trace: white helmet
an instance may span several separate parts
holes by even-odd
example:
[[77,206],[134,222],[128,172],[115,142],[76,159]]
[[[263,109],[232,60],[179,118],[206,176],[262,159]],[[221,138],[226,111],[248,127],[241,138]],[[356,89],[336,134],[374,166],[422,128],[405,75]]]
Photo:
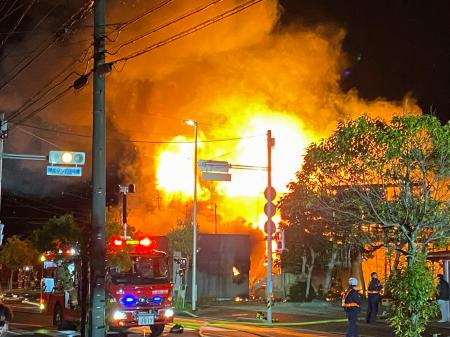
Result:
[[357,286],[358,282],[356,278],[352,277],[350,277],[348,281],[349,285],[352,286]]

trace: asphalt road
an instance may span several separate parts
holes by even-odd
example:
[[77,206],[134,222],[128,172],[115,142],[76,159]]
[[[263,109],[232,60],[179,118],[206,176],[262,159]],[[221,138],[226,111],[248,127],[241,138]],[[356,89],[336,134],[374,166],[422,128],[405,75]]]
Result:
[[[252,310],[245,307],[233,306],[203,306],[197,311],[198,317],[186,314],[181,314],[176,317],[175,321],[183,325],[185,330],[183,334],[170,333],[170,327],[166,327],[163,336],[170,336],[191,337],[195,336],[208,337],[293,337],[329,337],[344,336],[347,325],[345,318],[337,316],[331,317],[326,315],[310,314],[301,315],[288,313],[274,313],[274,317],[279,323],[271,327],[265,326],[255,319],[257,310]],[[14,319],[10,326],[11,332],[8,336],[30,336],[34,335],[60,337],[64,336],[68,337],[79,335],[73,331],[58,331],[53,328],[51,317],[37,312],[36,308],[21,304],[13,305]],[[360,337],[395,337],[391,329],[385,322],[381,321],[370,325],[363,322],[359,323]],[[439,337],[450,337],[450,325],[444,325],[432,324],[423,336],[430,337],[436,333],[440,333]],[[140,327],[132,329],[128,337],[149,336],[149,328]]]

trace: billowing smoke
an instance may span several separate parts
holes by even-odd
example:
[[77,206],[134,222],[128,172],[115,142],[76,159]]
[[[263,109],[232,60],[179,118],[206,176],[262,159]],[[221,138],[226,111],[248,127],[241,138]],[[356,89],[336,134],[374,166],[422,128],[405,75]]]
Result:
[[[314,28],[278,25],[282,10],[276,0],[265,0],[199,31],[132,59],[114,64],[114,69],[107,77],[107,116],[115,140],[108,153],[109,163],[119,163],[117,169],[123,183],[136,183],[137,193],[129,196],[129,222],[141,230],[153,234],[164,234],[180,220],[190,218],[192,209],[193,163],[193,128],[185,125],[183,120],[194,119],[199,123],[199,159],[225,160],[237,165],[266,166],[266,130],[271,129],[276,140],[274,152],[274,185],[280,193],[301,166],[302,155],[307,144],[329,134],[339,120],[365,114],[387,118],[395,114],[421,112],[410,96],[399,102],[389,102],[383,99],[368,101],[359,98],[356,89],[344,93],[339,84],[349,63],[342,49],[345,30],[325,23]],[[197,1],[161,1],[157,4],[142,0],[108,2],[108,22],[118,24],[108,26],[107,58],[109,62],[129,56],[245,3],[239,0],[207,1],[201,4]],[[232,182],[223,183],[201,182],[199,198],[199,225],[201,231],[214,232],[211,204],[216,204],[220,232],[234,232],[263,225],[263,192],[266,181],[266,171],[233,171]],[[39,61],[33,69],[15,82],[15,94],[10,96],[1,95],[0,104],[12,110],[21,104],[47,75],[54,74],[81,54],[78,71],[92,67],[81,51],[89,46],[91,19],[83,19],[76,31]],[[91,86],[87,86],[50,106],[28,121],[32,124],[65,126],[68,131],[85,134],[91,133]],[[90,142],[62,135],[53,137],[52,142],[89,151]],[[22,133],[14,146],[18,149],[29,149],[39,142],[34,138],[24,138]],[[125,26],[119,25],[160,4],[161,8]],[[30,36],[13,47],[28,48],[37,42],[35,36]],[[176,22],[157,30],[171,21]],[[230,226],[238,222],[243,226]],[[146,37],[136,38],[147,33]]]

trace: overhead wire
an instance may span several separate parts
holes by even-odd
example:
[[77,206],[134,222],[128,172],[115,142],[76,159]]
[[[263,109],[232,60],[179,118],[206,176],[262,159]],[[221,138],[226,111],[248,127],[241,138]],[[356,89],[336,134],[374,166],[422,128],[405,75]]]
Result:
[[[79,76],[83,76],[75,71],[73,71],[69,74],[61,81],[52,86],[50,89],[44,92],[44,90],[48,87],[60,76],[76,63],[74,60],[63,72],[60,73],[53,79],[43,88],[36,93],[31,97],[9,117],[10,122],[12,120],[24,111],[33,105],[66,80],[73,74],[77,74]],[[128,21],[129,22],[122,23],[120,29],[122,29],[133,23],[138,21],[144,17],[157,10],[174,0],[166,0],[166,1],[157,6],[154,7]],[[90,49],[93,45],[92,41],[91,43],[88,47],[84,49],[78,61],[81,62],[86,58],[88,53]],[[86,63],[86,67],[82,74],[86,74],[87,68],[89,61]],[[84,40],[79,42],[91,41],[90,39],[88,40]],[[115,66],[116,70],[119,69]]]
[[[139,56],[177,40],[194,33],[224,19],[236,14],[255,5],[264,0],[250,0],[227,11],[188,29],[183,31],[157,43],[151,45],[141,50],[112,61],[110,64],[114,65],[120,62],[124,62],[128,60]],[[27,120],[33,116],[58,100],[68,92],[73,86],[72,85],[40,107],[32,111],[19,121],[16,121],[15,124],[20,124]],[[210,6],[214,3],[222,1],[223,0],[216,0],[208,4]]]
[[142,55],[175,41],[192,34],[209,26],[215,23],[219,22],[223,20],[255,5],[265,0],[250,0],[237,6],[232,9],[205,21],[199,24],[172,36],[166,39],[160,41],[140,50],[115,60],[111,61],[112,64],[126,61],[137,57]]
[[112,52],[107,50],[106,53],[110,55],[115,55],[124,47],[134,43],[151,35],[178,22],[179,22],[191,16],[201,12],[220,2],[224,0],[214,0],[210,2],[189,11],[176,18],[173,19],[155,28],[148,32],[130,40],[121,44]]
[[[192,144],[196,141],[163,141],[141,140],[136,140],[124,138],[109,137],[106,139],[111,140],[125,142],[136,143],[159,144]],[[32,128],[45,131],[63,134],[79,137],[86,138],[92,138],[92,135],[80,134],[78,133],[59,130],[42,127],[26,124],[21,123],[20,125],[24,127]],[[239,137],[234,137],[218,139],[203,140],[199,140],[196,142],[201,143],[221,142],[230,141],[235,141],[262,137],[266,137],[265,133],[260,135],[254,135]],[[18,124],[13,122],[12,124]]]
[[49,106],[56,102],[69,93],[69,91],[73,89],[73,85],[71,85],[64,90],[42,105],[34,110],[30,112],[24,117],[18,121],[15,122],[16,125],[19,125],[35,115]]
[[18,27],[21,23],[22,21],[25,17],[28,12],[36,2],[36,0],[32,0],[28,5],[24,11],[20,16],[19,18],[13,26],[11,32],[5,36],[3,40],[0,43],[0,50],[1,50],[9,38],[12,34]]
[[166,0],[161,3],[149,9],[143,13],[133,18],[126,22],[117,24],[117,28],[107,34],[108,35],[109,35],[113,32],[118,32],[118,33],[130,25],[139,21],[145,17],[164,7],[165,6],[174,1],[175,0]]
[[[20,5],[13,9],[14,5],[20,0],[15,0],[8,10],[6,12],[0,19],[0,23],[5,20],[11,15],[15,13],[17,11],[22,7],[26,5],[26,2],[24,2]],[[5,0],[5,6],[7,2]]]
[[59,73],[42,88],[37,92],[30,97],[18,108],[8,116],[8,121],[12,121],[25,111],[35,104],[50,93],[56,88],[65,82],[70,77],[75,74],[79,76],[85,75],[88,67],[88,62],[87,62],[84,70],[81,75],[77,71],[73,71],[68,74],[61,80],[55,83],[54,82],[61,76],[73,67],[73,65],[79,60],[75,59],[74,61],[67,66],[64,70]]
[[[69,18],[57,31],[52,38],[48,39],[48,42],[42,49],[40,45],[32,51],[29,55],[23,58],[14,66],[12,70],[4,76],[8,78],[0,84],[0,90],[1,90],[12,81],[23,71],[27,68],[36,60],[46,52],[56,43],[57,43],[70,27],[71,27],[84,17],[88,11],[92,9],[93,1],[89,0],[85,4],[80,10]],[[22,63],[24,66],[19,67]]]

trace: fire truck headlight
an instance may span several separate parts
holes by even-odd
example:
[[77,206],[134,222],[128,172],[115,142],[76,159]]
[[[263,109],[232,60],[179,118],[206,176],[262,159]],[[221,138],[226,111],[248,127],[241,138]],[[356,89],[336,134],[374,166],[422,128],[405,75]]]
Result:
[[174,316],[174,312],[173,309],[169,309],[171,308],[167,309],[166,308],[164,315],[167,318],[173,317]]
[[122,311],[118,311],[118,310],[114,312],[113,317],[114,320],[125,320],[127,317],[125,312]]

